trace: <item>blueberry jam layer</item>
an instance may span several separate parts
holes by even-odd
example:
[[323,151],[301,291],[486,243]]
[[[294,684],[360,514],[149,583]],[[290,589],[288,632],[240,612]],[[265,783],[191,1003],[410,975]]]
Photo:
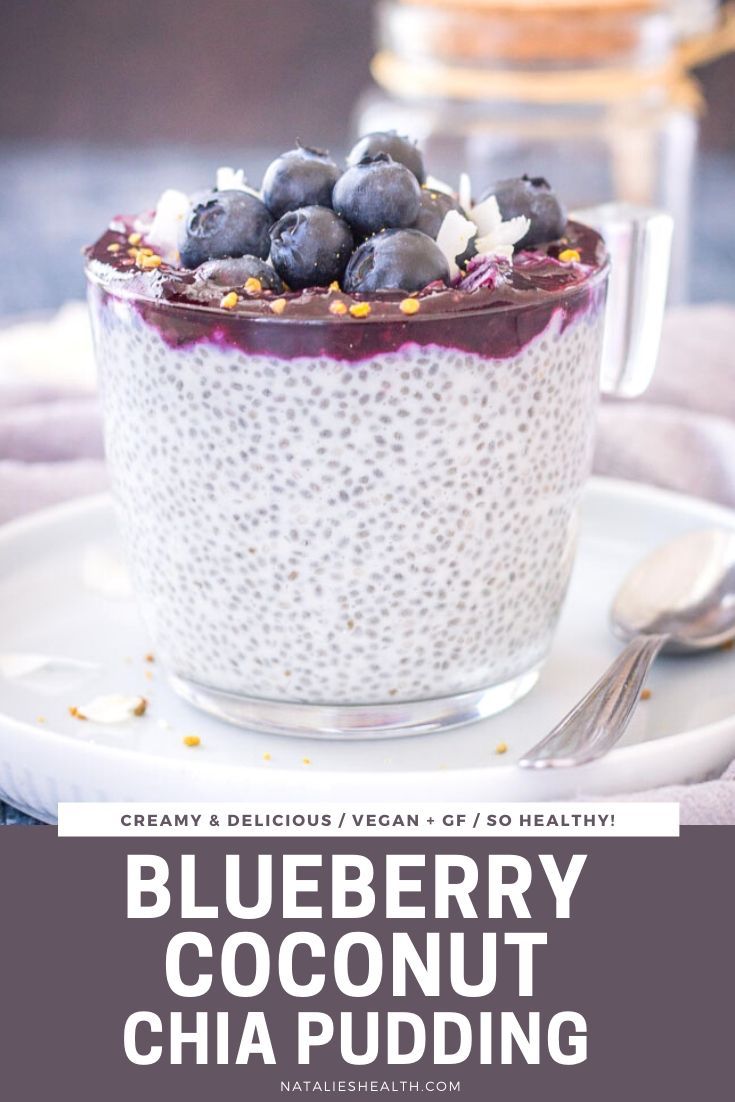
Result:
[[223,293],[197,280],[196,271],[174,266],[156,258],[155,268],[130,245],[133,220],[119,218],[87,252],[87,274],[103,299],[127,299],[172,348],[207,340],[255,354],[290,359],[300,355],[330,355],[342,361],[359,361],[412,344],[452,348],[500,360],[516,355],[544,330],[558,312],[562,330],[577,316],[600,304],[608,261],[604,243],[594,229],[569,221],[563,238],[517,253],[512,265],[499,265],[493,285],[468,288],[433,284],[407,298],[403,292],[346,293],[335,287],[282,292],[263,289],[239,295],[233,308],[222,307]]

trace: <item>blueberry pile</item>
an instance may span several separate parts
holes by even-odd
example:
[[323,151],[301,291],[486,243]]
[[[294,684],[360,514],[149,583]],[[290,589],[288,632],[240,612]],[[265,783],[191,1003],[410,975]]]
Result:
[[[249,190],[216,190],[195,197],[185,218],[179,240],[181,265],[196,270],[195,281],[224,289],[240,286],[249,279],[258,281],[263,290],[276,292],[328,286],[336,281],[350,293],[390,291],[417,292],[434,283],[450,283],[450,266],[436,239],[446,215],[452,210],[464,215],[456,197],[427,186],[423,158],[415,143],[393,131],[372,133],[360,139],[349,154],[344,171],[324,151],[300,145],[276,158],[267,168],[259,194]],[[530,219],[530,228],[518,247],[527,247],[562,236],[567,215],[545,180],[525,178],[501,181],[485,194],[495,194],[504,220],[523,215]]]

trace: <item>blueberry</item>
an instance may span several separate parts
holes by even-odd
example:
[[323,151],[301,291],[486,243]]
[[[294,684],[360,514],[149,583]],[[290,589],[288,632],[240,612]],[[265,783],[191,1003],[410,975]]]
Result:
[[273,268],[260,258],[250,255],[240,257],[208,260],[197,268],[195,274],[195,281],[200,284],[206,284],[219,290],[241,289],[249,278],[257,278],[263,289],[281,293],[283,289],[282,282]]
[[[429,187],[421,187],[421,209],[418,217],[413,224],[412,229],[420,229],[422,234],[427,234],[435,240],[448,213],[453,210],[465,217],[464,211],[453,195],[448,195],[444,192],[433,192]],[[466,263],[474,257],[477,250],[475,246],[476,234],[467,241],[467,248],[454,258],[460,268],[464,268]]]
[[421,199],[421,189],[415,177],[404,165],[394,161],[386,154],[380,153],[372,158],[365,158],[345,172],[335,186],[333,194],[333,207],[359,235],[365,236],[390,228],[402,228],[411,226],[419,214]]
[[527,233],[516,245],[516,249],[525,248],[555,240],[562,236],[566,227],[567,215],[566,210],[546,180],[542,177],[532,178],[526,176],[499,181],[484,194],[483,199],[492,195],[496,197],[502,217],[506,220],[519,216],[528,217],[531,224]]
[[422,188],[421,193],[419,214],[412,227],[426,234],[435,240],[438,234],[446,214],[451,210],[455,210],[464,216],[464,212],[453,196],[443,192]]
[[[436,239],[446,214],[450,211],[455,210],[465,218],[464,212],[457,200],[452,196],[444,192],[434,191],[424,187],[421,191],[421,206],[418,217],[412,227]],[[464,252],[455,257],[456,262],[460,268],[464,268],[467,263],[476,253],[475,241],[476,235],[470,239]]]
[[269,229],[273,219],[263,203],[252,194],[239,190],[211,191],[193,203],[184,221],[179,247],[182,265],[187,268],[196,268],[206,260],[251,255],[265,259],[269,250]]
[[422,155],[415,143],[408,138],[398,135],[395,130],[382,132],[374,132],[360,138],[348,155],[347,160],[348,165],[356,165],[366,157],[373,157],[380,153],[386,153],[395,161],[404,165],[411,171],[421,185],[425,182],[426,176]]
[[316,205],[330,207],[333,188],[342,173],[337,165],[322,151],[305,147],[299,147],[281,155],[269,165],[263,178],[262,191],[265,204],[274,217],[279,218],[286,212],[308,206]]
[[354,247],[354,241],[349,226],[333,210],[320,206],[310,206],[284,214],[271,228],[271,260],[277,272],[292,289],[297,290],[313,286],[324,286],[341,278]]
[[362,244],[354,253],[347,268],[343,283],[344,289],[349,292],[369,292],[388,290],[418,291],[435,281],[449,282],[449,271],[446,259],[437,245],[429,236],[415,229],[397,230],[393,229],[372,237]]

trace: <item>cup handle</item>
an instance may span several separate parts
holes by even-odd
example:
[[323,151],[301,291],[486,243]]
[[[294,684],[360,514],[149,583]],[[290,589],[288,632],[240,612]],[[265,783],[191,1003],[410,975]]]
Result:
[[604,236],[611,259],[611,266],[602,354],[601,389],[604,394],[632,398],[643,394],[652,379],[658,355],[667,293],[674,219],[665,212],[627,203],[609,203],[574,212],[573,218],[595,229]]

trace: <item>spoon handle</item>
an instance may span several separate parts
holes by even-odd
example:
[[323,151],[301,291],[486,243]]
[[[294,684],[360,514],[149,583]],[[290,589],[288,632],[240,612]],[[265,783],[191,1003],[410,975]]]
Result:
[[619,741],[628,725],[638,701],[647,672],[667,639],[667,635],[639,635],[631,641],[587,694],[550,733],[527,753],[519,762],[520,767],[537,769],[575,766],[590,762],[604,755]]

